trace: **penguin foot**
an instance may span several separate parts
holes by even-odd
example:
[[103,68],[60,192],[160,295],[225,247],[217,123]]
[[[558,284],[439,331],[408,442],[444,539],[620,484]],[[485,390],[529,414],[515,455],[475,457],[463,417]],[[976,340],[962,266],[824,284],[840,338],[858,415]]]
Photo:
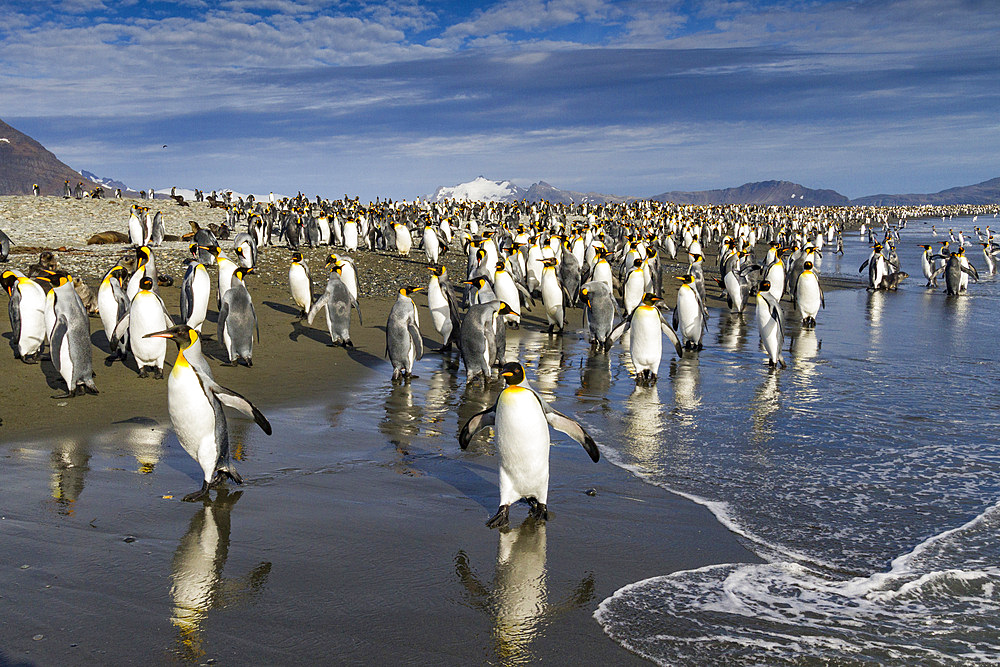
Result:
[[537,520],[541,520],[543,521],[548,520],[549,516],[547,510],[547,505],[539,502],[533,498],[528,500],[531,505],[529,512],[529,516]]
[[153,375],[154,379],[158,380],[162,380],[164,377],[162,368],[156,368]]
[[347,348],[352,349],[355,347],[353,343],[350,339],[347,339],[347,340],[343,342],[343,347]]
[[486,526],[491,529],[505,527],[509,525],[509,505],[501,505],[495,515],[485,523]]
[[93,383],[85,384],[80,387],[83,391],[81,394],[85,392],[86,394],[96,395],[100,393],[99,391]]
[[56,399],[72,398],[76,395],[68,390],[63,393],[51,396],[51,398]]
[[20,358],[22,362],[28,365],[33,365],[39,363],[39,357],[38,353],[33,355],[27,355]]
[[185,502],[195,502],[208,499],[210,498],[209,491],[210,485],[206,480],[198,491],[185,495],[182,500]]
[[140,370],[138,377],[144,379],[148,377],[149,373],[147,367],[143,366]]

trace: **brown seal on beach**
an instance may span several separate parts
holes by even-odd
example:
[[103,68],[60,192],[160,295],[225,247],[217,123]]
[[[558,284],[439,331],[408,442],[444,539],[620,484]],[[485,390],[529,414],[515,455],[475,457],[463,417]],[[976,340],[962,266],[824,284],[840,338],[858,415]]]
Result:
[[96,233],[87,240],[87,244],[103,244],[126,243],[129,241],[128,235],[117,231],[109,230],[102,232]]

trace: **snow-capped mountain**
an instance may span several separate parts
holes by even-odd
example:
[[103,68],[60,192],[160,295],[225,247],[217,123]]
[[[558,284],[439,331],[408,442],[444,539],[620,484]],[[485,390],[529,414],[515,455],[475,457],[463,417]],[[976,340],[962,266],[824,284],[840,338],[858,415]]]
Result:
[[490,201],[513,202],[518,201],[523,198],[526,190],[508,181],[495,181],[479,176],[473,181],[453,186],[439,186],[432,195],[427,198],[431,201],[440,201],[448,199],[478,201]]
[[108,177],[100,177],[86,170],[83,170],[79,173],[84,177],[97,184],[102,186],[105,190],[113,192],[116,189],[120,189],[124,192],[137,192],[132,188],[131,188],[122,182]]

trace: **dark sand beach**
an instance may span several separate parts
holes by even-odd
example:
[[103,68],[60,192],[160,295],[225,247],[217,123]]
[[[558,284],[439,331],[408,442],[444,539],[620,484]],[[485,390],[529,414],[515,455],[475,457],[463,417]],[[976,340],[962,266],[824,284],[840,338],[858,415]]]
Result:
[[[426,408],[430,398],[389,382],[391,370],[383,355],[390,293],[370,294],[377,286],[425,277],[424,258],[357,253],[364,325],[351,323],[355,350],[328,347],[326,330],[297,322],[286,284],[288,250],[267,248],[258,277],[248,279],[261,327],[252,368],[222,366],[217,342],[205,346],[217,380],[250,398],[270,418],[275,434],[266,437],[251,421],[230,412],[229,422],[244,487],[230,486],[207,504],[179,501],[200,482],[197,466],[179,446],[166,413],[166,380],[139,379],[133,367],[104,365],[105,341],[99,318],[90,318],[98,395],[55,400],[61,384],[50,362],[29,366],[13,359],[5,344],[0,360],[0,463],[4,477],[0,498],[2,546],[0,664],[216,662],[220,664],[298,663],[515,664],[540,661],[626,664],[641,661],[605,636],[592,615],[598,603],[624,585],[655,575],[717,563],[757,561],[705,508],[650,485],[605,460],[594,466],[576,444],[557,434],[552,443],[551,521],[534,525],[517,506],[510,531],[490,531],[482,524],[497,509],[496,457],[487,438],[461,453],[456,436],[463,420],[492,400],[500,387],[468,388],[456,361],[427,361],[447,386],[450,397],[436,413],[410,411],[414,399]],[[160,291],[170,311],[176,314],[183,243],[156,251],[160,268],[178,280]],[[88,261],[106,271],[125,246],[96,249]],[[101,229],[123,229],[128,203],[100,225]],[[25,231],[7,216],[0,224],[20,245]],[[325,250],[306,251],[314,269],[315,292]],[[60,254],[70,271],[83,252]],[[184,223],[168,218],[168,233],[184,233]],[[22,267],[35,257],[13,254],[11,265]],[[77,242],[37,245],[88,250]],[[95,289],[98,271],[79,271]],[[541,328],[541,322],[530,316],[522,331]],[[424,316],[425,343],[437,342]],[[579,310],[569,316],[578,328]]]

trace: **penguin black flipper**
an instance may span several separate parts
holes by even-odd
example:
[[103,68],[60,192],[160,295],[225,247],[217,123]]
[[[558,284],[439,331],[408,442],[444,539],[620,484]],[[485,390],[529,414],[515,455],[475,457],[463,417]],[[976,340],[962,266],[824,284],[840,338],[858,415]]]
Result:
[[629,328],[632,320],[632,314],[630,313],[629,315],[613,328],[608,337],[608,340],[613,343],[620,339]]
[[[60,316],[54,326],[51,335],[50,354],[51,360],[57,371],[61,373],[62,369],[61,349],[64,344],[68,344],[66,338],[68,331],[68,322],[64,316]],[[73,387],[68,387],[69,392],[73,392]]]
[[20,291],[11,287],[8,309],[8,313],[12,329],[11,348],[15,350],[15,356],[18,356],[18,342],[20,341],[21,329],[20,306]]
[[863,271],[868,265],[870,261],[870,257],[869,259],[866,259],[860,267],[858,271],[859,273]]
[[583,428],[579,423],[554,409],[550,407],[545,413],[546,420],[551,427],[567,435],[572,438],[584,447],[590,457],[595,463],[599,461],[600,455],[596,442],[593,439]]
[[474,415],[466,423],[461,430],[459,436],[459,443],[462,450],[467,449],[471,441],[477,433],[487,427],[494,425],[496,405],[493,406]]
[[683,358],[683,350],[679,338],[673,328],[669,326],[661,311],[660,315],[661,331],[670,339],[679,358]]
[[357,310],[359,319],[359,325],[363,326],[362,315],[360,307],[356,299],[351,299],[351,305]]
[[272,435],[272,428],[265,416],[247,399],[238,393],[222,386],[212,381],[210,384],[203,379],[203,385],[224,405],[236,409],[253,419],[267,435]]
[[761,292],[760,295],[766,302],[771,316],[777,322],[779,329],[779,338],[783,341],[785,334],[785,327],[783,313],[777,301],[769,292]]
[[119,319],[118,323],[115,327],[111,339],[110,344],[112,351],[117,349],[119,341],[124,339],[129,329],[130,321],[130,314],[127,313]]
[[974,278],[977,283],[979,280],[979,276],[978,272],[972,264],[967,265],[969,266],[962,266],[961,270]]

